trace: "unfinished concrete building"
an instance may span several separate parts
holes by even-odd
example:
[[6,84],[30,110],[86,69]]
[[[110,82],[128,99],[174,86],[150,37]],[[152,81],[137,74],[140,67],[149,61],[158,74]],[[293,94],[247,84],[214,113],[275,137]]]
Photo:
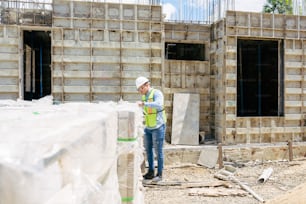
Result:
[[225,144],[285,142],[289,140],[298,141],[306,141],[306,16],[228,11],[221,20],[205,23],[168,22],[164,20],[161,4],[136,4],[84,1],[49,0],[41,2],[19,1],[1,1],[0,48],[0,99],[15,99],[19,98],[27,100],[37,99],[51,94],[56,102],[85,101],[93,102],[102,101],[135,101],[140,99],[134,84],[136,76],[143,75],[149,78],[154,87],[161,89],[165,95],[165,104],[168,117],[168,141],[171,136],[173,105],[173,94],[178,93],[195,93],[200,95],[199,122],[199,132],[205,132],[206,138],[214,139]]

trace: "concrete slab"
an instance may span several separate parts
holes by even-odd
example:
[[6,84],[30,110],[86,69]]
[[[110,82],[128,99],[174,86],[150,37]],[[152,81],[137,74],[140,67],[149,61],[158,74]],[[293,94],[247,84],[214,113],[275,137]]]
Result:
[[198,164],[202,165],[209,168],[214,168],[218,160],[218,149],[214,147],[215,148],[207,148],[201,151],[200,154],[199,159],[197,163]]
[[172,127],[171,144],[192,145],[199,145],[199,116],[200,98],[199,94],[179,93],[175,93],[173,101],[173,110]]

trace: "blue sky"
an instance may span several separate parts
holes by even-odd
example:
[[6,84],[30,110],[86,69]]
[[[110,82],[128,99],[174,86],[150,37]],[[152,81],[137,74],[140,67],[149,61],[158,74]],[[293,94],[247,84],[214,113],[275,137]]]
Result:
[[[207,4],[207,0],[162,0],[163,9],[163,13],[166,15],[166,19],[174,19],[179,20],[179,18],[184,18],[184,20],[189,20],[185,18],[191,17],[191,19],[196,18],[200,18],[202,19],[207,17],[205,16],[201,16],[203,15],[201,11],[200,11],[203,6],[203,5]],[[263,6],[266,2],[268,0],[232,0],[235,2],[234,7],[235,5],[235,10],[244,11],[258,12],[262,11]],[[179,3],[182,2],[182,6],[180,6],[184,8],[180,11],[179,8],[180,8]],[[186,5],[195,7],[188,9]]]

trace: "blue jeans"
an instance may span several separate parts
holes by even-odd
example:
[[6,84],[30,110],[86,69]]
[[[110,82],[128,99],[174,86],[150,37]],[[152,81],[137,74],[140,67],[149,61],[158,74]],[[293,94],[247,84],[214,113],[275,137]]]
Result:
[[158,165],[158,175],[162,175],[163,168],[164,164],[164,156],[163,147],[165,136],[165,132],[166,126],[164,123],[162,126],[156,129],[149,129],[145,128],[144,133],[145,131],[144,144],[145,148],[147,157],[147,159],[149,166],[149,171],[154,171],[154,157],[153,148],[154,148],[157,159]]

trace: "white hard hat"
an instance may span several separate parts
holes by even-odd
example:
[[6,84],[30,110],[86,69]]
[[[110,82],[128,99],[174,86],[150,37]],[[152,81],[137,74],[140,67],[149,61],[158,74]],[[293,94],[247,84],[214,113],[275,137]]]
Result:
[[145,77],[141,76],[137,78],[135,82],[137,90],[144,84],[150,81],[149,80],[149,79]]

